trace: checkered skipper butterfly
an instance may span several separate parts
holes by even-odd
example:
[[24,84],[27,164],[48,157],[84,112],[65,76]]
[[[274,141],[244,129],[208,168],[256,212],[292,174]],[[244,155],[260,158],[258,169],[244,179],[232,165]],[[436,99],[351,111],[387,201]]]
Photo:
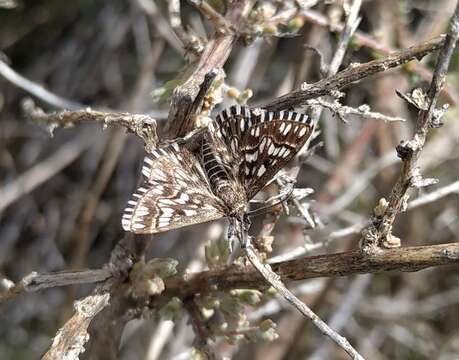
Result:
[[237,106],[222,111],[211,124],[207,133],[203,136],[199,151],[194,153],[186,146],[186,142],[181,140],[156,150],[145,158],[143,168],[144,182],[133,195],[124,212],[122,224],[124,230],[136,233],[156,233],[226,217],[235,217],[239,219],[247,212],[247,204],[305,144],[313,129],[313,123],[306,115],[287,111],[273,112]]

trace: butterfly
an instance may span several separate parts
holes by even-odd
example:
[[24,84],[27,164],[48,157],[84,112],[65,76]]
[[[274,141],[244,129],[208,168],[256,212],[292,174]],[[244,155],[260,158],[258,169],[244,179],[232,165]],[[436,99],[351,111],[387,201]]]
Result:
[[305,144],[313,130],[313,122],[307,115],[288,111],[269,112],[262,109],[252,109],[242,106],[233,106],[222,111],[211,123],[201,140],[197,150],[190,149],[185,140],[181,139],[157,149],[145,157],[142,169],[143,182],[130,199],[122,217],[122,226],[125,231],[142,234],[151,234],[227,217],[242,218],[247,211],[248,203],[294,156]]

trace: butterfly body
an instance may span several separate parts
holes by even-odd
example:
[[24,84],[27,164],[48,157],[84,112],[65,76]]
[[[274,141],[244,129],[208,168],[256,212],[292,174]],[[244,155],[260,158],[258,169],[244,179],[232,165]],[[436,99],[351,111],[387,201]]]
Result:
[[219,138],[215,138],[214,133],[210,131],[203,139],[201,147],[201,156],[200,160],[206,176],[209,181],[211,190],[216,196],[220,198],[227,208],[226,213],[230,216],[241,218],[247,210],[247,205],[248,201],[246,197],[246,192],[238,177],[238,166],[230,156],[229,154],[225,154],[224,145]]
[[203,138],[199,150],[191,152],[181,140],[156,150],[146,157],[142,171],[145,181],[130,200],[123,216],[122,223],[124,230],[136,233],[155,233],[227,217],[241,218],[247,211],[248,203],[303,146],[311,134],[313,127],[312,121],[305,115],[291,112],[268,112],[261,110],[252,110],[245,107],[234,106],[220,113]]

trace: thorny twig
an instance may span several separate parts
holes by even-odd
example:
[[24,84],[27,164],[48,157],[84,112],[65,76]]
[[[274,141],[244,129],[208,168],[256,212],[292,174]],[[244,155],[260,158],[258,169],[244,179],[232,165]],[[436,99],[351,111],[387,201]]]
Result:
[[[273,272],[262,264],[251,247],[250,243],[246,243],[246,254],[252,264],[275,289],[291,304],[296,308],[316,326],[321,332],[332,340],[350,356],[354,359],[364,359],[352,346],[347,339],[339,334],[330,327],[314,313],[311,309],[288,290],[275,272]],[[337,73],[343,59],[351,37],[357,28],[360,21],[358,15],[362,2],[361,0],[353,0],[345,27],[341,33],[337,48],[328,68],[326,75],[331,76]],[[315,108],[312,113],[312,117],[315,123],[319,120],[321,113],[321,108]]]
[[218,33],[223,35],[229,33],[233,31],[230,23],[208,3],[203,0],[187,0],[192,4],[207,18],[214,24],[215,29]]
[[168,3],[168,11],[170,24],[176,36],[181,40],[186,51],[190,51],[193,55],[198,56],[202,53],[205,45],[201,39],[194,35],[190,35],[185,29],[182,23],[181,16],[181,5],[179,0],[170,0]]
[[[273,263],[287,261],[307,254],[327,246],[335,241],[351,235],[359,234],[365,227],[367,225],[365,221],[363,221],[341,229],[333,231],[326,235],[322,241],[319,239],[315,242],[311,244],[305,244],[288,251],[280,255],[269,258],[267,263]],[[410,211],[424,205],[433,203],[451,194],[459,194],[459,180],[450,184],[440,188],[432,192],[419,197],[409,202],[407,207],[407,211]]]
[[332,76],[330,76],[315,83],[306,85],[302,90],[296,90],[260,106],[269,110],[283,110],[296,107],[304,104],[307,100],[330,94],[364,78],[400,65],[405,63],[414,59],[419,59],[439,49],[443,46],[445,40],[443,36],[438,37],[420,44],[418,44],[403,50],[397,51],[385,57],[362,64],[354,64]]
[[[330,326],[340,332],[348,322],[352,316],[365,293],[365,291],[371,283],[372,275],[370,274],[364,274],[366,275],[357,276],[350,285],[345,296],[340,300],[340,304],[334,315],[330,318],[329,322]],[[327,345],[324,341],[317,346],[317,350],[312,353],[308,358],[308,360],[319,360],[329,358],[328,349]]]
[[333,341],[354,359],[364,360],[363,358],[352,346],[345,337],[342,336],[337,333],[322,320],[304,303],[285,287],[280,277],[267,266],[262,263],[250,241],[245,224],[240,224],[242,229],[241,240],[242,246],[249,261],[268,283],[275,288],[282,297],[299,311],[303,315],[307,318],[325,335]]
[[125,127],[128,131],[133,133],[140,137],[144,142],[145,146],[147,152],[151,152],[157,145],[156,125],[156,121],[148,115],[141,114],[121,113],[113,113],[94,110],[87,108],[83,110],[67,111],[67,110],[51,113],[46,113],[40,108],[35,105],[32,99],[29,98],[24,100],[22,104],[23,110],[28,117],[32,120],[43,126],[52,134],[55,129],[59,127],[70,127],[81,122],[97,122],[102,123],[104,127],[115,125]]
[[[285,282],[324,277],[345,276],[368,273],[379,273],[389,271],[417,271],[434,266],[459,264],[459,243],[437,245],[396,248],[364,257],[359,250],[323,255],[304,257],[291,260],[281,261],[270,264],[271,269]],[[165,303],[175,296],[181,299],[187,299],[198,293],[203,295],[215,292],[241,288],[250,289],[264,289],[268,286],[264,278],[255,270],[233,266],[223,269],[204,271],[187,275],[187,277],[177,276],[168,279],[167,287],[160,297],[152,298],[151,307],[159,303]],[[116,279],[122,280],[135,259],[132,252],[122,246],[117,246],[115,259],[111,261],[109,269],[91,270],[80,272],[66,272],[62,280],[62,273],[37,275],[32,275],[32,279],[39,279],[39,285],[28,289],[32,291],[37,291],[48,287],[63,286],[78,283],[96,282],[106,276]],[[23,281],[27,282],[27,277],[14,285],[10,285],[11,290],[15,285],[22,293],[24,286],[19,285]],[[1,301],[6,301],[11,298],[8,294]],[[78,274],[83,274],[82,278],[78,278]]]
[[340,104],[338,100],[336,100],[333,102],[329,102],[321,98],[316,99],[307,100],[307,104],[312,106],[317,105],[327,109],[338,116],[341,120],[345,122],[346,120],[345,115],[356,115],[360,117],[365,118],[379,120],[386,122],[405,121],[405,119],[398,117],[393,117],[376,112],[371,112],[369,105],[362,105],[357,108],[347,106]]
[[[233,44],[237,37],[235,33],[220,35],[210,40],[205,46],[195,70],[185,83],[175,88],[172,98],[166,131],[169,138],[174,138],[183,136],[193,129],[193,117],[195,114],[191,110],[198,99],[197,98],[200,91],[200,86],[203,82],[206,75],[212,71],[221,69],[230,54]],[[239,24],[246,15],[253,5],[254,0],[236,0],[228,10],[225,19],[237,28]]]
[[[357,30],[354,34],[357,42],[362,45],[378,51],[384,54],[389,54],[395,52],[396,50],[380,41],[361,31]],[[329,20],[322,14],[314,10],[308,9],[303,9],[300,14],[301,17],[307,21],[319,26],[326,27],[330,27]],[[431,71],[424,65],[420,63],[416,63],[414,66],[415,70],[424,80],[428,80],[432,75]],[[454,92],[445,89],[445,94],[449,101],[455,104],[457,104],[459,100],[457,96]],[[338,32],[345,25],[341,24],[337,24],[338,28],[337,27]]]
[[459,2],[450,21],[450,28],[439,54],[431,84],[425,99],[425,108],[420,108],[414,136],[410,141],[402,141],[397,148],[398,155],[402,160],[401,172],[392,190],[387,203],[383,202],[377,207],[369,225],[362,232],[362,250],[366,253],[374,252],[383,247],[399,246],[399,239],[392,235],[392,226],[398,213],[406,210],[407,192],[411,187],[421,187],[431,183],[422,179],[417,164],[420,153],[425,143],[427,134],[430,128],[436,126],[439,122],[438,117],[444,113],[436,108],[436,104],[446,80],[446,76],[450,61],[459,37]]

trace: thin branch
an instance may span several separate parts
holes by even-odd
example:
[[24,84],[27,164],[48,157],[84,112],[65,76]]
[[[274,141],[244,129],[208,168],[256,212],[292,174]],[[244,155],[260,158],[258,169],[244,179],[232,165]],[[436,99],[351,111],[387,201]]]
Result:
[[160,359],[161,353],[164,348],[170,340],[171,336],[173,335],[173,331],[175,326],[175,323],[169,320],[165,320],[159,322],[153,334],[151,335],[149,343],[146,352],[145,360],[156,360]]
[[[357,30],[354,35],[357,43],[375,50],[384,54],[389,54],[395,52],[396,50],[380,41],[361,31]],[[326,16],[314,10],[304,9],[298,14],[305,20],[319,26],[326,27],[330,27],[330,23]],[[420,63],[416,63],[414,66],[415,71],[425,80],[430,80],[432,73],[426,66]],[[457,94],[448,89],[444,89],[448,101],[458,105],[459,101]],[[338,32],[344,25],[339,23],[337,26]]]
[[[371,284],[372,275],[366,274],[367,275],[362,275],[353,280],[348,289],[345,296],[340,299],[340,304],[334,315],[330,318],[329,322],[330,326],[338,331],[341,331],[352,317],[353,314],[356,310],[359,303],[362,299],[367,288]],[[329,358],[328,344],[323,341],[317,345],[317,349],[308,358],[308,360],[320,360]]]
[[349,43],[351,38],[355,32],[361,20],[358,15],[362,4],[362,0],[354,0],[349,11],[349,14],[347,18],[343,29],[340,34],[340,39],[339,39],[337,48],[331,61],[328,67],[328,76],[333,75],[337,73],[341,65]]
[[294,91],[260,106],[272,111],[277,110],[290,109],[304,104],[307,100],[330,94],[376,73],[386,71],[391,68],[398,66],[414,59],[421,59],[428,54],[438,50],[444,45],[445,40],[445,36],[440,36],[431,40],[396,52],[383,58],[375,60],[362,64],[354,64],[345,69],[333,76],[326,78],[315,83],[306,85],[303,89]]
[[68,271],[46,274],[40,274],[33,272],[26,276],[24,278],[4,292],[0,293],[0,305],[12,299],[23,292],[35,292],[47,288],[89,283],[95,283],[103,281],[111,277],[112,273],[110,269],[106,268],[102,268],[104,269],[72,271]]
[[183,55],[184,53],[183,44],[181,44],[168,22],[164,18],[161,14],[156,4],[153,0],[135,0],[139,6],[151,19],[151,23],[162,37],[166,40],[169,45],[180,54]]
[[376,112],[371,112],[369,105],[361,105],[357,108],[352,107],[343,105],[336,100],[333,102],[329,102],[321,98],[317,99],[312,99],[307,101],[307,105],[318,105],[325,108],[329,110],[334,114],[337,114],[340,118],[344,118],[346,114],[347,115],[356,115],[360,117],[365,118],[377,120],[381,120],[385,122],[395,122],[400,121],[404,122],[405,119],[398,117],[393,117]]
[[187,51],[191,51],[195,56],[199,56],[202,53],[204,45],[203,41],[196,36],[190,35],[185,29],[182,23],[181,16],[181,5],[179,0],[170,0],[168,3],[168,8],[169,18],[172,29],[177,37],[182,41],[184,47]]
[[[393,224],[398,213],[406,210],[407,192],[412,187],[420,187],[430,183],[422,179],[417,166],[418,160],[426,139],[429,129],[439,124],[442,111],[436,109],[436,104],[446,80],[446,76],[451,58],[459,38],[459,2],[450,21],[450,28],[439,54],[436,66],[430,87],[420,107],[414,137],[409,141],[403,141],[397,148],[398,155],[402,160],[401,172],[392,190],[387,204],[373,216],[370,224],[363,231],[362,249],[366,252],[378,251],[379,247],[397,246],[400,240],[391,234]],[[394,242],[392,239],[399,240]]]
[[137,241],[127,234],[113,249],[110,260],[106,267],[112,276],[108,278],[94,289],[92,294],[82,300],[74,302],[75,313],[57,333],[50,348],[43,358],[45,360],[79,359],[78,355],[86,350],[86,354],[94,355],[93,348],[100,349],[99,342],[103,334],[110,333],[110,338],[102,344],[107,354],[118,348],[120,336],[127,320],[120,315],[126,308],[126,279],[128,271],[139,258],[144,249],[145,245]]
[[[365,227],[367,223],[363,221],[350,226],[330,232],[324,240],[319,239],[315,242],[311,244],[305,244],[288,251],[280,255],[269,258],[267,262],[272,263],[287,261],[307,254],[313,251],[320,249],[329,245],[335,241],[351,235],[359,234]],[[432,203],[454,193],[459,194],[459,180],[446,186],[440,188],[435,191],[431,192],[409,202],[407,208],[407,212],[421,206]],[[364,173],[358,176],[357,179],[364,175]]]
[[429,204],[445,197],[450,194],[454,193],[459,194],[459,180],[446,186],[440,188],[430,193],[424,195],[411,201],[408,205],[407,210],[410,210],[424,205]]
[[84,105],[74,101],[66,99],[51,92],[47,90],[42,86],[24,77],[12,69],[6,62],[2,60],[0,55],[0,75],[13,84],[38,98],[42,101],[56,108],[74,109],[74,110],[83,108]]
[[[181,137],[193,129],[192,118],[194,114],[191,110],[200,91],[200,87],[204,80],[206,75],[212,71],[217,71],[222,68],[230,53],[233,45],[236,39],[236,31],[234,34],[220,35],[208,42],[205,47],[195,71],[184,84],[176,88],[173,95],[167,125],[167,132],[170,138]],[[238,0],[233,2],[225,17],[226,21],[232,24],[237,28],[242,19],[247,13],[253,5],[254,0]]]
[[310,308],[287,289],[277,274],[261,263],[252,245],[246,244],[245,249],[245,253],[251,263],[269,284],[274,287],[283,298],[297,309],[317,327],[321,333],[328,337],[333,341],[354,359],[364,359],[351,345],[346,338],[338,334],[314,313]]
[[[246,255],[252,264],[265,279],[272,286],[280,293],[283,298],[297,309],[317,327],[321,333],[328,337],[333,341],[349,355],[354,359],[364,359],[352,346],[347,339],[339,334],[330,327],[322,320],[305,304],[286,288],[279,276],[269,268],[264,266],[256,254],[249,241],[243,241]],[[349,42],[352,35],[355,31],[360,21],[358,15],[362,1],[360,0],[354,0],[352,4],[348,18],[345,27],[340,35],[337,49],[328,69],[328,76],[334,75],[338,70],[343,58]],[[320,116],[320,109],[316,109],[313,117],[316,121]],[[241,239],[248,239],[247,235]]]
[[203,16],[210,20],[214,25],[216,31],[221,34],[226,34],[231,32],[232,28],[231,24],[227,22],[225,18],[219,13],[209,4],[203,0],[187,0],[192,4],[203,14]]
[[85,346],[89,339],[89,327],[91,323],[98,314],[110,304],[111,295],[107,290],[108,286],[106,284],[92,294],[74,304],[75,312],[73,316],[66,322],[64,326],[59,329],[50,348],[42,358],[42,360],[58,360],[62,359],[79,360],[79,355],[85,351]]
[[46,159],[40,162],[29,169],[12,181],[4,185],[0,190],[0,213],[10,205],[19,199],[32,191],[51,178],[73,162],[101,136],[101,135],[93,131],[85,131],[74,139],[65,144]]
[[147,115],[139,114],[108,112],[94,110],[87,108],[83,110],[69,111],[66,110],[58,112],[47,113],[35,105],[33,101],[29,98],[24,100],[22,104],[23,111],[29,119],[43,126],[52,134],[55,129],[59,127],[71,127],[81,122],[97,122],[102,123],[104,127],[114,125],[123,127],[140,137],[144,142],[147,152],[155,148],[157,143],[156,126],[156,120]]

